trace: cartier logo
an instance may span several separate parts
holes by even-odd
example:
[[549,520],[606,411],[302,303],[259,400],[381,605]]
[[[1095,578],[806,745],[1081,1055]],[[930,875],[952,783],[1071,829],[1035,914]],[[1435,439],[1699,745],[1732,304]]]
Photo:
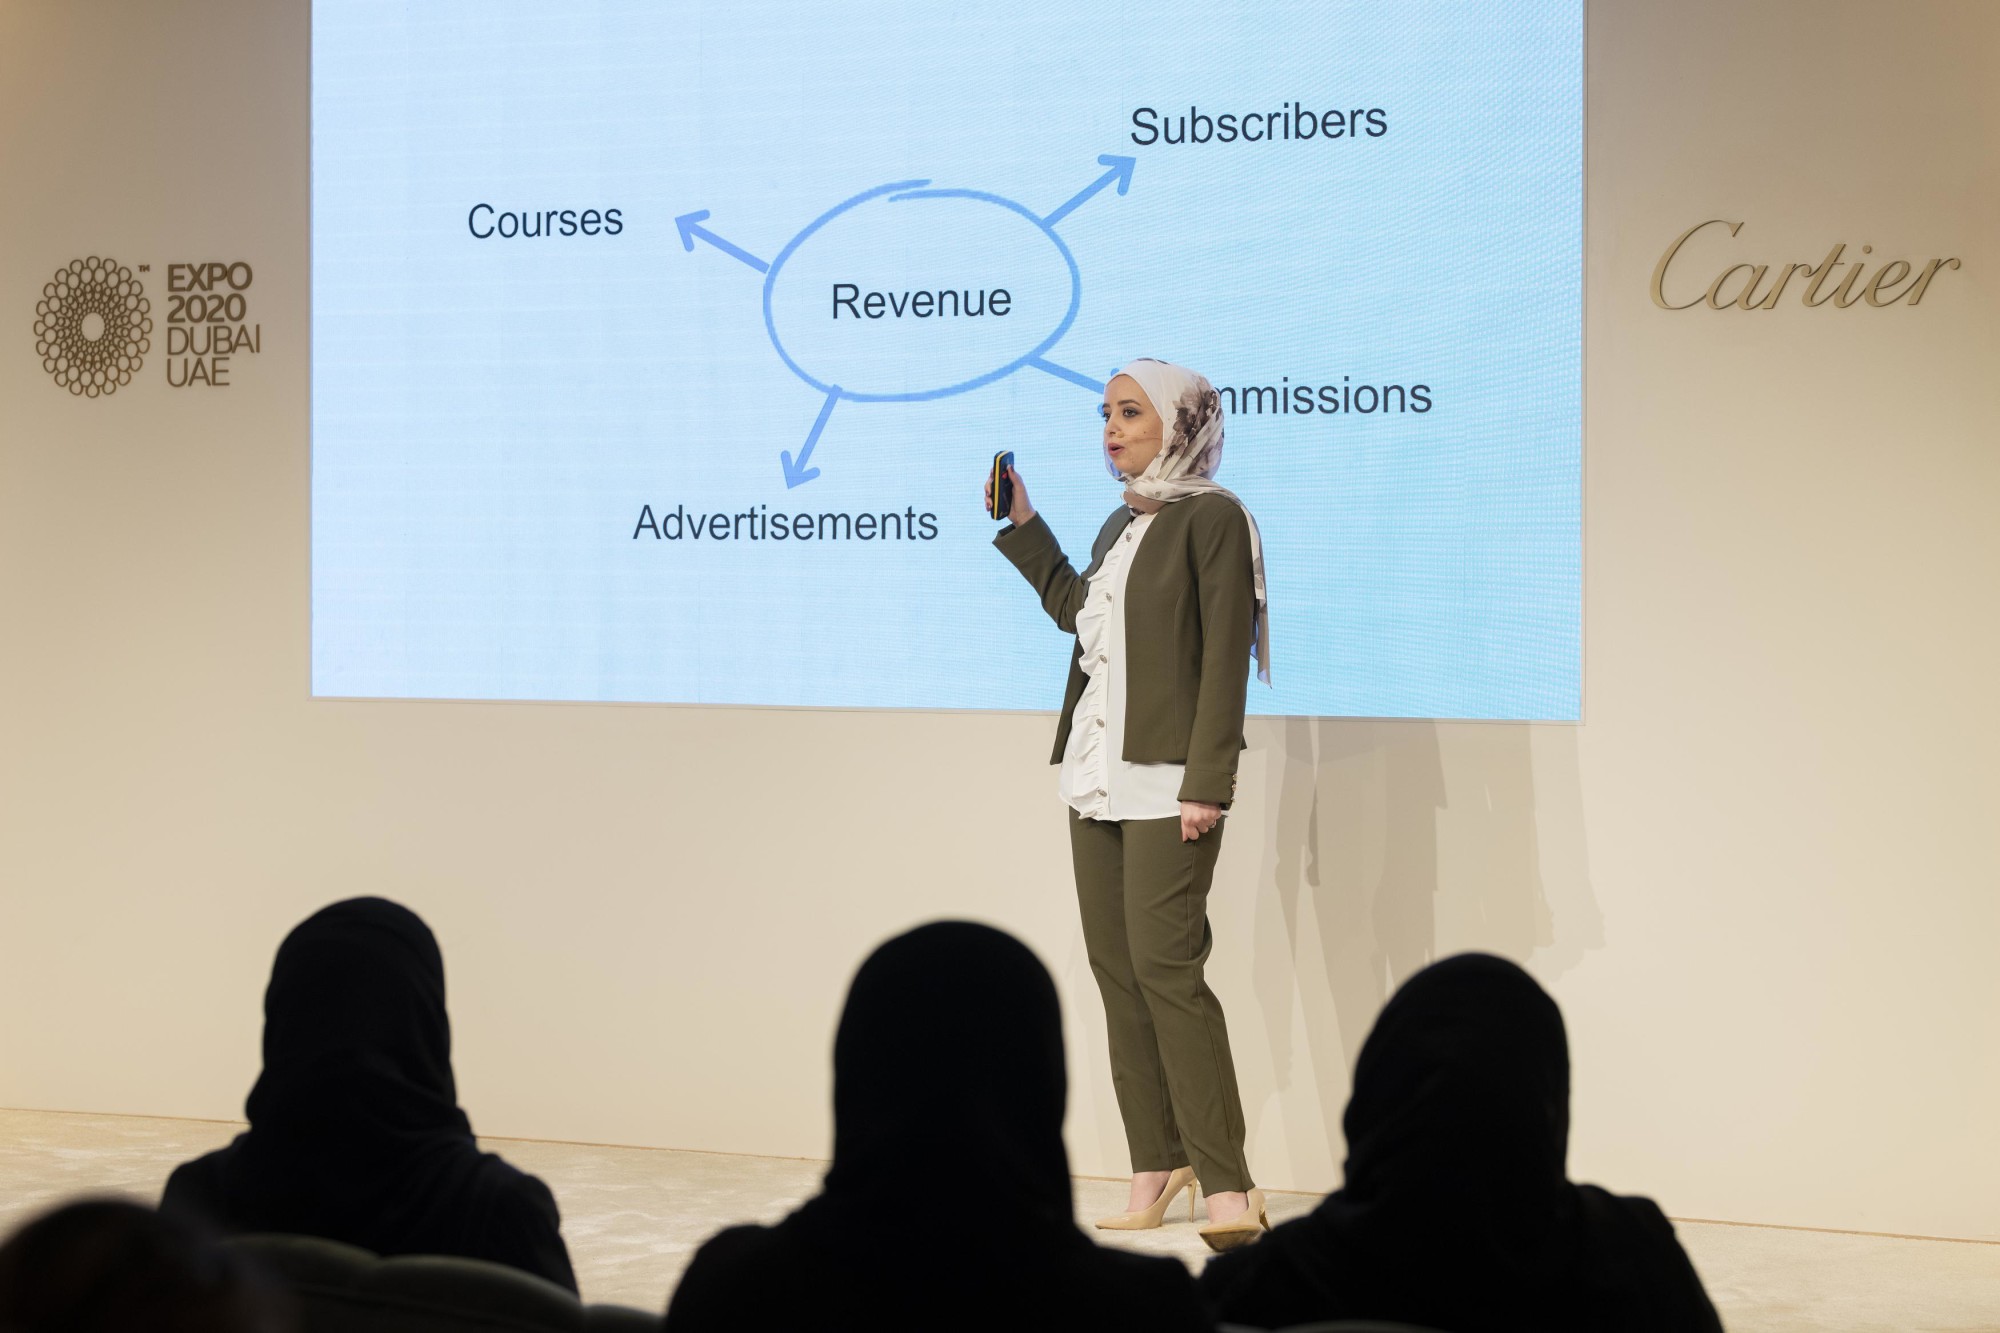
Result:
[[[1738,262],[1721,270],[1707,286],[1706,291],[1679,301],[1668,297],[1669,270],[1688,241],[1706,228],[1724,226],[1734,238],[1746,223],[1712,219],[1689,228],[1669,245],[1658,261],[1651,280],[1652,301],[1664,310],[1682,310],[1701,304],[1713,309],[1769,310],[1775,308],[1790,286],[1805,306],[1818,307],[1830,302],[1841,309],[1863,301],[1870,305],[1919,304],[1933,280],[1944,270],[1962,268],[1960,258],[1932,258],[1919,270],[1906,260],[1845,259],[1847,243],[1836,242],[1818,264],[1787,263],[1775,269],[1770,264]],[[1689,278],[1673,279],[1677,296],[1694,290]],[[1861,256],[1873,256],[1873,245],[1861,245]]]

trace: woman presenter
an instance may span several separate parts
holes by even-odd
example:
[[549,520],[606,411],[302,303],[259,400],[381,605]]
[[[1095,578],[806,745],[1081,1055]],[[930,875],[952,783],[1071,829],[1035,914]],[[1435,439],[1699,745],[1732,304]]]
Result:
[[1268,684],[1268,630],[1260,540],[1255,523],[1237,497],[1214,481],[1224,441],[1220,399],[1207,379],[1178,365],[1140,358],[1111,380],[1104,392],[1102,449],[1124,497],[1099,531],[1088,568],[1079,575],[1031,504],[1018,472],[1008,469],[1013,499],[995,545],[1027,578],[1058,627],[1077,636],[1053,757],[1069,822],[1084,938],[1105,1007],[1114,1082],[1134,1171],[1127,1213],[1098,1220],[1100,1229],[1156,1228],[1181,1190],[1205,1192],[1210,1223],[1200,1234],[1218,1251],[1248,1243],[1267,1228],[1262,1192],[1253,1188],[1244,1152],[1245,1127],[1221,1006],[1202,975],[1212,942],[1205,909],[1243,740],[1246,682],[1253,653]]

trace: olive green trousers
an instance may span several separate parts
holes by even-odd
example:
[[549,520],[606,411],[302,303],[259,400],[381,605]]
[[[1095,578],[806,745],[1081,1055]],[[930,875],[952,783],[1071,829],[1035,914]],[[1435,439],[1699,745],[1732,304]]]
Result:
[[1204,1192],[1243,1191],[1252,1185],[1244,1152],[1245,1126],[1222,1008],[1202,974],[1213,943],[1205,908],[1224,828],[1222,823],[1193,842],[1182,842],[1178,818],[1110,822],[1083,818],[1069,813],[1074,867],[1087,954],[1104,1002],[1114,1083],[1134,1173],[1193,1165]]

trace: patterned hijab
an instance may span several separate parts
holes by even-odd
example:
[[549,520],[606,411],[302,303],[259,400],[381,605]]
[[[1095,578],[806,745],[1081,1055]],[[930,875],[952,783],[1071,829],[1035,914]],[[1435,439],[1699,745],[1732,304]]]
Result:
[[1151,358],[1136,359],[1119,372],[1138,383],[1164,424],[1163,448],[1140,476],[1128,481],[1106,457],[1111,474],[1126,486],[1125,502],[1139,512],[1154,513],[1168,503],[1205,493],[1219,493],[1239,503],[1249,524],[1256,609],[1253,649],[1260,681],[1270,685],[1268,601],[1261,538],[1257,523],[1239,497],[1212,479],[1220,466],[1224,434],[1223,413],[1218,393],[1204,376],[1187,368]]

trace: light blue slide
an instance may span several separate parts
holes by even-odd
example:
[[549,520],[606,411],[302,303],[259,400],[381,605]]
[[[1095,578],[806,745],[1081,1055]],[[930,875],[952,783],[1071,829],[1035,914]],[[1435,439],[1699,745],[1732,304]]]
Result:
[[972,7],[902,1],[543,4],[528,0],[320,1],[313,8],[312,688],[316,696],[582,700],[924,709],[1054,709],[1069,649],[991,539],[979,492],[994,452],[1013,449],[1031,496],[1078,562],[1119,495],[1099,448],[1098,395],[1119,364],[1148,355],[1200,369],[1221,390],[1228,426],[1221,474],[1259,518],[1271,595],[1273,685],[1250,684],[1253,713],[1574,720],[1580,712],[1582,0],[1497,5],[1169,0],[1147,7],[1069,0]]

